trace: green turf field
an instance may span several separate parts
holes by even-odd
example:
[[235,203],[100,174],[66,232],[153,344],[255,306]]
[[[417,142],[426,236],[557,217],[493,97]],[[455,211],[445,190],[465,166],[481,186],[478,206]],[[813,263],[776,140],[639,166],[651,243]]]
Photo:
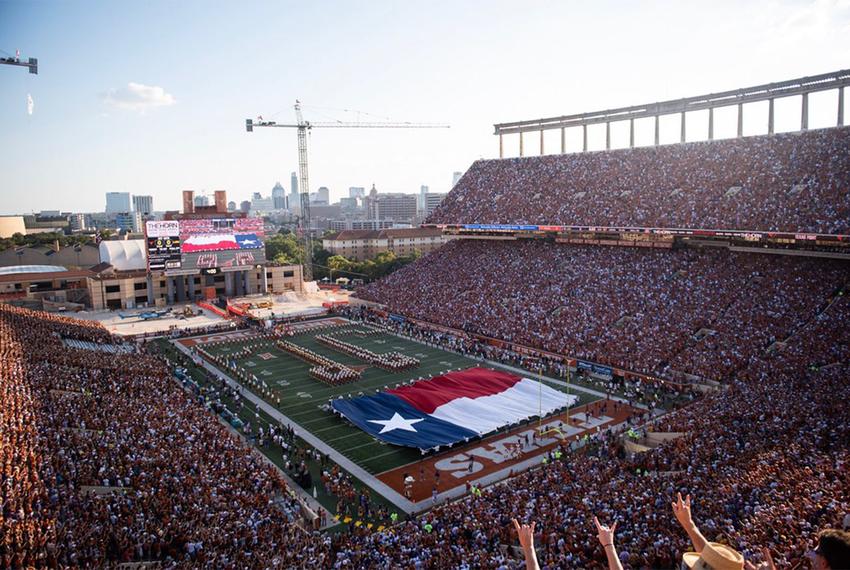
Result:
[[[362,338],[351,334],[339,337],[346,342],[366,348],[376,353],[396,351],[420,359],[420,366],[411,370],[395,373],[371,366],[364,371],[361,380],[342,386],[330,386],[311,378],[308,372],[311,365],[279,349],[271,341],[243,340],[216,346],[204,346],[211,354],[228,355],[244,345],[261,343],[264,347],[247,358],[237,360],[238,365],[265,381],[272,390],[272,397],[265,400],[273,402],[275,398],[280,398],[279,410],[288,417],[372,474],[376,474],[417,461],[421,456],[418,450],[398,447],[381,443],[331,412],[321,409],[330,399],[340,396],[367,394],[420,377],[428,378],[450,370],[462,369],[482,365],[478,361],[385,333]],[[367,365],[363,361],[321,345],[314,338],[319,332],[301,334],[287,339],[340,363],[350,365]],[[576,406],[598,399],[584,392],[574,392],[580,398]],[[275,358],[264,360],[258,356],[262,353],[270,353]],[[358,330],[358,325],[352,325],[345,330]],[[335,334],[343,329],[332,329]]]

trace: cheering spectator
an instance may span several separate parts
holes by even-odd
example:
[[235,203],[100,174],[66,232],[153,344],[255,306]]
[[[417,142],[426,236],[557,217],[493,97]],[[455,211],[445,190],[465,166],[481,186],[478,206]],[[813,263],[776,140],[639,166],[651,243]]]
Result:
[[850,569],[850,533],[843,531],[830,529],[820,533],[817,547],[814,551],[812,559],[814,570],[829,570]]
[[614,535],[617,525],[616,521],[611,527],[601,524],[595,515],[593,519],[597,530],[597,537],[601,545],[605,551],[608,565],[608,570],[623,570],[623,567],[617,555],[616,548],[614,544]]
[[524,524],[520,525],[516,519],[511,519],[516,532],[525,558],[527,570],[539,570],[539,566],[534,546],[534,535],[536,523],[532,521],[531,525]]

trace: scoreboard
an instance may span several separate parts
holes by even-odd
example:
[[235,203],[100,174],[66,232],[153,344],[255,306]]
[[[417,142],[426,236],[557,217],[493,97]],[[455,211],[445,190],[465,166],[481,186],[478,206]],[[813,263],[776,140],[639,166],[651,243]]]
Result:
[[209,271],[214,269],[231,270],[265,263],[264,225],[261,218],[213,218],[172,221],[147,221],[145,227],[148,267],[149,271],[184,272]]
[[180,242],[179,221],[147,221],[145,227],[148,267],[150,271],[176,269],[181,269],[182,265]]

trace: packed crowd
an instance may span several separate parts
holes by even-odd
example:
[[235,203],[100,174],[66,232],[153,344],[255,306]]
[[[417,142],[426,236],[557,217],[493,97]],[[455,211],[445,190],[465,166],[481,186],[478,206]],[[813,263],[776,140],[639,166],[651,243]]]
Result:
[[[754,561],[767,546],[778,568],[794,567],[814,548],[820,529],[841,526],[850,511],[850,389],[850,297],[840,296],[772,351],[753,356],[726,388],[667,416],[648,429],[686,433],[646,453],[628,458],[616,438],[602,438],[595,451],[566,455],[501,484],[488,487],[382,532],[354,526],[349,532],[323,537],[308,535],[287,518],[298,509],[280,509],[275,504],[289,500],[283,483],[174,383],[160,360],[144,355],[118,355],[62,348],[61,335],[108,343],[107,333],[43,315],[0,306],[0,357],[9,373],[0,393],[0,461],[3,496],[0,550],[4,567],[109,566],[123,561],[158,560],[166,566],[251,567],[314,567],[519,568],[525,564],[511,519],[538,523],[532,534],[542,568],[598,568],[606,565],[608,549],[594,539],[593,517],[617,525],[617,560],[626,568],[667,568],[676,566],[689,544],[668,510],[678,493],[693,495],[705,539],[728,545]],[[330,469],[321,482],[346,499],[342,509],[369,509]],[[81,491],[84,484],[122,489],[100,497]],[[259,438],[286,442],[285,433],[257,432]],[[292,468],[297,471],[301,462],[293,455]]]
[[336,566],[369,567],[390,559],[393,565],[444,568],[521,568],[509,547],[518,540],[510,518],[537,523],[534,539],[542,568],[605,568],[607,550],[594,539],[593,516],[617,525],[617,559],[626,568],[676,568],[689,544],[669,510],[678,493],[697,497],[695,507],[707,540],[727,544],[751,561],[759,561],[763,547],[771,550],[777,568],[797,567],[815,546],[820,529],[842,527],[850,513],[850,408],[844,403],[850,399],[850,334],[850,298],[841,296],[777,350],[753,358],[728,387],[667,416],[650,430],[685,432],[684,436],[643,454],[626,458],[617,440],[608,440],[606,452],[571,455],[469,496],[405,523],[394,533],[359,533],[335,538]]
[[819,313],[850,281],[850,266],[841,261],[728,252],[717,250],[656,250],[551,244],[539,240],[513,241],[455,240],[416,262],[358,291],[359,297],[385,305],[392,313],[521,345],[645,374],[683,381],[686,374],[726,382],[760,353],[788,337]]
[[320,381],[334,386],[345,384],[359,380],[362,373],[355,369],[336,362],[318,353],[307,348],[285,340],[280,339],[275,343],[280,349],[286,352],[304,360],[309,363],[316,365],[310,368],[309,372],[312,377]]
[[725,229],[850,234],[850,153],[850,127],[805,132],[621,150],[475,162],[427,221],[440,224],[478,224],[482,223]]
[[419,360],[396,351],[380,354],[371,351],[367,349],[341,340],[330,334],[325,334],[314,337],[316,341],[333,349],[364,361],[391,372],[398,372],[414,368],[420,364]]
[[338,497],[336,512],[341,517],[349,516],[361,519],[385,520],[389,518],[389,512],[385,505],[375,505],[367,492],[357,489],[351,476],[335,464],[327,466],[322,470],[321,481],[325,492]]
[[631,402],[646,405],[651,409],[658,407],[666,409],[689,402],[701,394],[688,383],[679,383],[657,378],[631,374],[613,376],[591,375],[581,371],[571,372],[567,358],[561,355],[526,348],[458,330],[414,320],[391,318],[384,312],[362,305],[355,307],[349,306],[338,309],[338,313],[352,320],[380,325],[382,331],[389,331],[400,336],[407,337],[432,347],[457,353],[467,357],[496,362],[509,366],[517,367],[539,374],[572,382],[578,379],[581,383],[606,393],[607,397],[615,395],[627,398]]
[[96,325],[0,305],[0,500],[0,568],[103,568],[134,561],[156,561],[163,568],[195,566],[222,568],[265,568],[276,558],[281,567],[301,566],[306,559],[321,566],[328,554],[323,542],[310,537],[290,515],[298,508],[281,478],[171,379],[172,371],[158,358],[142,354],[115,354],[70,348],[62,343],[62,337],[106,344],[114,342],[108,332]]

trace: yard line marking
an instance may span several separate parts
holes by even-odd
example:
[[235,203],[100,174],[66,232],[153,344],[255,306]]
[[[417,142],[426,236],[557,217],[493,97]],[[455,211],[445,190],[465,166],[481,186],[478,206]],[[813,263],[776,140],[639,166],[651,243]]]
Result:
[[324,440],[327,444],[331,444],[334,442],[354,436],[358,436],[364,434],[365,434],[365,432],[358,430],[356,431],[347,435],[331,439]]
[[378,443],[374,440],[372,440],[372,441],[352,447],[347,448],[346,451],[351,451],[368,446],[373,445],[377,445]]

